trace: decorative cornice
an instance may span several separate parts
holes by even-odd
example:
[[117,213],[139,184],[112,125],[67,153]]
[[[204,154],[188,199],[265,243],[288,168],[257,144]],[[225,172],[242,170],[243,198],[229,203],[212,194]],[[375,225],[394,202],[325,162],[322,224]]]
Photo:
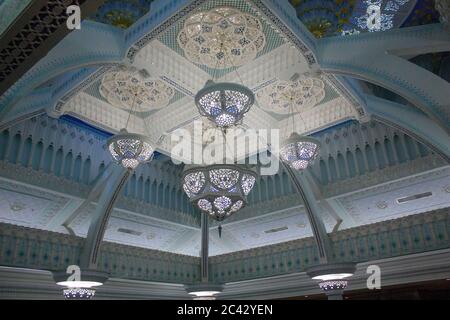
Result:
[[[349,262],[362,263],[375,260],[406,256],[417,253],[433,251],[448,248],[450,244],[449,224],[450,220],[450,212],[447,208],[433,211],[423,214],[418,214],[397,219],[340,231],[331,234],[334,250],[334,262]],[[305,268],[319,263],[313,237],[217,256],[210,258],[210,280],[215,283],[226,283],[299,272],[303,272]],[[100,255],[99,268],[111,274],[113,278],[182,283],[192,283],[200,278],[200,258],[192,257],[148,249],[127,246],[105,242]],[[0,224],[1,243],[4,254],[0,262],[3,266],[22,267],[50,270],[62,270],[69,264],[77,264],[83,239],[57,233],[4,224]],[[19,241],[22,245],[18,246]]]

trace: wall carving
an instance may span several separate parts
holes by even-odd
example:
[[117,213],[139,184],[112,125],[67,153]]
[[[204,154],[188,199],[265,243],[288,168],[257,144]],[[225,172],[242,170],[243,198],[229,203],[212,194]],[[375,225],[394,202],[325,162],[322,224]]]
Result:
[[[14,226],[7,224],[0,224],[0,264],[4,266],[12,266],[55,271],[65,270],[70,264],[79,264],[79,258],[83,243],[83,238],[23,227]],[[150,281],[154,281],[191,284],[200,277],[199,258],[191,257],[154,250],[138,248],[106,242],[102,246],[99,258],[99,269],[110,273],[110,277]]]

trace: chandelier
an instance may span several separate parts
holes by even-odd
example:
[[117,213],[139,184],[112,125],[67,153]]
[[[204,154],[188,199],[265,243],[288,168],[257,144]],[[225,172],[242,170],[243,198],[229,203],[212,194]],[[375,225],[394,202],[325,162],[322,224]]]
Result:
[[254,103],[254,95],[252,91],[245,86],[233,83],[215,83],[211,80],[208,80],[204,88],[197,93],[195,97],[195,102],[200,114],[206,117],[215,123],[218,127],[225,128],[238,124]]
[[95,290],[94,289],[84,288],[66,288],[68,289],[63,289],[63,295],[65,299],[73,300],[89,300],[93,298],[95,294]]
[[[319,79],[312,79],[308,82],[310,85],[308,90],[308,84],[303,88],[297,88],[291,85],[287,90],[287,93],[291,93],[290,95],[286,95],[284,109],[289,107],[289,111],[292,115],[292,133],[283,143],[280,149],[280,159],[290,167],[296,170],[304,170],[312,163],[319,153],[320,145],[319,141],[311,137],[301,136],[295,132],[294,113],[296,108],[301,107],[305,107],[304,103],[307,103],[309,108],[313,107],[322,100],[324,95],[323,86],[323,81]],[[298,79],[305,79],[296,74],[295,73],[291,79],[293,84],[306,84],[306,82],[302,83],[303,80],[298,81]],[[303,96],[297,96],[299,90],[303,92]],[[298,114],[301,120],[303,121],[303,119],[300,112]],[[312,97],[313,92],[316,96]],[[285,90],[283,87],[281,93]],[[317,89],[313,89],[315,85]]]
[[319,141],[310,137],[301,136],[296,133],[292,133],[289,138],[285,141],[280,150],[280,154],[281,160],[287,164],[291,167],[296,170],[305,170],[314,160],[317,156],[319,151],[320,145]]
[[230,216],[245,206],[247,202],[247,196],[254,186],[256,179],[256,172],[236,165],[220,164],[213,165],[193,167],[185,169],[182,176],[183,188],[192,203],[193,203],[201,210],[208,213],[214,219],[221,221]]
[[135,169],[139,164],[151,161],[153,154],[153,149],[148,140],[147,137],[138,134],[128,133],[126,129],[122,129],[119,133],[108,140],[107,145],[113,159],[122,166],[129,169]]

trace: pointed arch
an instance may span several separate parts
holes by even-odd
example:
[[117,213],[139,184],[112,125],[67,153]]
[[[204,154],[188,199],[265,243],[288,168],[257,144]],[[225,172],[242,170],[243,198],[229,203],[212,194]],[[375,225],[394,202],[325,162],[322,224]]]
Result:
[[356,165],[353,154],[352,153],[350,150],[347,150],[346,155],[349,172],[349,176],[351,177],[355,177],[356,175]]
[[365,148],[365,152],[367,160],[368,168],[369,171],[373,171],[376,170],[377,166],[376,166],[374,154],[373,154],[371,146],[368,144],[366,144]]
[[396,161],[395,159],[394,152],[391,141],[387,138],[385,138],[384,141],[384,145],[386,153],[388,160],[388,164],[391,166],[395,165]]
[[413,140],[409,135],[405,134],[404,135],[404,139],[407,153],[410,160],[413,160],[417,158],[417,150]]
[[376,141],[374,145],[376,158],[377,158],[378,168],[381,169],[385,168],[386,167],[386,163],[384,155],[384,152],[380,143],[378,142],[380,141]]
[[340,179],[344,179],[347,177],[347,173],[345,161],[343,155],[339,152],[337,155],[337,160],[339,176]]
[[67,153],[64,162],[63,174],[65,178],[70,179],[71,177],[71,172],[73,163],[73,154],[71,150]]
[[404,149],[403,144],[400,138],[397,134],[395,134],[393,139],[394,141],[394,145],[397,156],[399,163],[403,163],[406,162],[407,159],[406,154]]
[[329,179],[327,169],[327,167],[324,160],[322,158],[319,162],[320,171],[321,175],[321,182],[323,185],[327,185],[329,183]]
[[57,176],[61,176],[62,171],[63,153],[63,147],[61,146],[57,151],[55,156],[54,169],[54,174]]
[[328,159],[328,164],[330,175],[330,182],[335,182],[338,180],[338,176],[337,172],[334,158],[330,155]]
[[42,141],[39,141],[36,145],[34,150],[32,162],[32,168],[35,170],[39,170],[41,166],[41,158],[42,160],[44,146]]

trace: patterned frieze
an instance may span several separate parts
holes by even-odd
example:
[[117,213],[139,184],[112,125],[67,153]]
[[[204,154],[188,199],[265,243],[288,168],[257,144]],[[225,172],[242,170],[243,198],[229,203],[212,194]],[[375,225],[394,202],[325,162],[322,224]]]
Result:
[[[3,177],[68,195],[69,197],[86,198],[91,188],[93,181],[103,173],[106,167],[111,161],[110,155],[104,149],[106,138],[104,133],[98,133],[63,120],[52,119],[47,116],[39,116],[32,119],[19,123],[0,132],[0,170]],[[181,188],[179,181],[182,167],[173,165],[170,161],[160,161],[156,160],[147,165],[141,166],[133,173],[125,186],[122,199],[118,202],[118,206],[126,210],[141,212],[145,214],[156,214],[159,218],[172,220],[189,225],[196,225],[195,212]]]
[[[336,262],[361,262],[446,248],[450,245],[449,225],[450,221],[449,216],[450,212],[448,208],[429,212],[424,214],[419,214],[369,225],[348,229],[330,234],[333,242],[333,257]],[[211,280],[220,283],[246,280],[303,271],[307,268],[319,263],[313,237],[283,243],[211,257]]]
[[[55,271],[65,270],[68,265],[79,264],[79,259],[83,243],[83,238],[52,232],[4,224],[0,224],[0,265],[5,266],[12,266]],[[111,277],[149,281],[155,281],[181,283],[191,283],[199,279],[199,258],[169,253],[155,250],[139,248],[112,243],[104,242],[99,256],[99,269],[108,272]]]
[[364,124],[359,124],[355,122],[351,122],[314,134],[321,142],[320,155],[309,170],[323,186],[325,196],[332,196],[365,187],[403,177],[445,165],[444,161],[437,155],[432,153],[428,148],[413,138],[397,129],[375,121]]

